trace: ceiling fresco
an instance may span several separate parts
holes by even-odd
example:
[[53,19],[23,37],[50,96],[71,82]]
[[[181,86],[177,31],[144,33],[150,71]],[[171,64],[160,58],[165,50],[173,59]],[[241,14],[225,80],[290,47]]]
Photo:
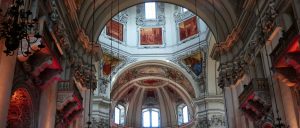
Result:
[[161,65],[152,64],[150,65],[143,65],[134,67],[127,70],[122,73],[118,78],[113,87],[113,89],[117,88],[117,86],[121,86],[127,84],[127,83],[140,78],[145,78],[146,76],[146,79],[139,80],[135,82],[137,85],[151,87],[155,87],[163,85],[168,81],[162,79],[167,79],[179,84],[180,85],[185,89],[193,96],[196,95],[193,93],[195,93],[192,86],[190,82],[183,73],[182,73],[178,70],[173,68]]
[[197,53],[196,53],[192,55],[187,57],[182,60],[185,65],[191,70],[192,70],[195,75],[199,76],[202,72],[202,65],[203,55],[199,52]]
[[116,66],[118,66],[121,62],[120,60],[111,56],[107,54],[104,54],[103,57],[102,68],[102,72],[103,76],[107,77],[108,76],[109,76],[114,68],[116,68]]
[[151,87],[155,87],[164,85],[167,83],[165,81],[158,79],[144,79],[146,80],[141,80],[137,82],[136,83],[141,86]]

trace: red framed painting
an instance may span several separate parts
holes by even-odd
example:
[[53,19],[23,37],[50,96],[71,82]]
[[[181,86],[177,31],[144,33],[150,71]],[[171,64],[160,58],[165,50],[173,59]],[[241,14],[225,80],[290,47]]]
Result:
[[163,40],[162,39],[162,28],[158,28],[160,27],[156,28],[141,28],[140,31],[140,45],[162,45]]
[[184,40],[192,36],[197,34],[198,33],[198,29],[196,16],[193,17],[188,19],[180,23],[179,24],[179,31],[180,41]]
[[107,35],[120,41],[123,41],[123,24],[113,20],[110,20],[106,25],[106,33]]

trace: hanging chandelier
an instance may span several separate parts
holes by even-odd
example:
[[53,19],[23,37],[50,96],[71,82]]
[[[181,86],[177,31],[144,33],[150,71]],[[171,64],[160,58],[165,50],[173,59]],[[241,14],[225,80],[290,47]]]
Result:
[[[4,15],[0,15],[0,39],[5,39],[5,44],[6,50],[2,51],[8,56],[10,56],[14,55],[14,51],[21,47],[21,51],[23,55],[24,56],[28,56],[31,54],[30,50],[34,50],[31,46],[32,44],[37,42],[38,40],[40,41],[42,36],[35,29],[38,25],[38,20],[36,19],[32,19],[32,12],[29,10],[26,11],[25,8],[24,0],[14,0],[12,4],[9,7]],[[38,48],[43,48],[46,46],[41,43],[38,45]],[[25,50],[22,49],[25,44],[26,48]],[[25,43],[24,45],[22,44]]]

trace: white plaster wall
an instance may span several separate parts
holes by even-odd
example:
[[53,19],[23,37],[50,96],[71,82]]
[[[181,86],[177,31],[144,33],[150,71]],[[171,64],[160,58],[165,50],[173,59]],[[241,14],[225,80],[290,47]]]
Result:
[[[184,43],[179,42],[179,38],[178,26],[175,22],[174,11],[175,13],[175,5],[165,4],[165,16],[166,22],[163,28],[163,40],[166,46],[162,45],[161,47],[153,48],[145,48],[139,46],[139,26],[136,25],[136,6],[127,9],[126,11],[129,17],[124,29],[124,36],[125,36],[123,44],[118,44],[115,40],[111,41],[105,33],[105,28],[99,37],[99,40],[101,43],[102,48],[104,48],[110,51],[117,52],[126,56],[135,57],[139,59],[146,60],[156,59],[158,57],[164,59],[174,56],[172,54],[176,52],[182,51],[182,52],[191,50],[191,46],[195,45],[195,46],[199,44],[199,40],[204,46],[206,43],[207,35],[208,33],[206,25],[201,19],[198,24],[200,25],[198,29],[200,29],[200,38],[195,38],[188,41]],[[192,47],[195,48],[197,47]]]

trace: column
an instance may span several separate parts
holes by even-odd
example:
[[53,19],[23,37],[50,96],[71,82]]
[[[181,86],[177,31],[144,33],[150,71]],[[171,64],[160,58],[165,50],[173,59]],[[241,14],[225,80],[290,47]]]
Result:
[[235,86],[231,86],[231,89],[232,93],[231,91],[232,97],[232,106],[230,106],[234,108],[233,109],[235,120],[235,124],[236,128],[241,128],[241,116],[239,108],[239,103],[238,99],[239,93],[238,95],[237,87]]
[[231,128],[235,128],[235,119],[233,107],[233,102],[231,96],[232,98],[231,88],[229,87],[224,87],[224,95],[225,95],[224,97],[226,101],[225,104],[227,111],[226,110],[227,114],[227,118],[226,116],[228,122],[226,123],[228,123],[228,127]]
[[2,128],[6,127],[7,117],[10,100],[14,74],[16,61],[16,54],[12,56],[6,56],[6,54],[2,53],[5,48],[5,46],[3,46],[3,41],[4,40],[0,41],[0,47],[1,51],[0,56],[0,72],[1,70],[0,77],[0,107],[1,105],[0,114],[0,128]]
[[[281,96],[282,100],[281,98],[283,105],[282,103],[283,110],[285,114],[286,122],[287,120],[286,124],[289,125],[290,128],[298,128],[297,116],[296,115],[297,112],[295,110],[294,105],[295,107],[293,100],[294,102],[290,88],[284,83],[285,82],[280,81],[278,86],[280,86]],[[284,122],[285,121],[283,117],[282,120],[283,118],[282,122]]]
[[39,117],[39,125],[38,123],[39,128],[54,128],[55,126],[55,122],[56,108],[57,90],[57,81],[54,81],[52,84],[52,85],[47,86],[47,88],[42,89],[40,100]]
[[[83,100],[84,98],[83,103],[83,109],[84,107],[83,114],[84,116],[83,117],[84,119],[83,126],[88,126],[87,122],[89,121],[89,109],[90,111],[91,109],[90,114],[92,114],[92,108],[93,97],[90,97],[90,89],[84,88],[83,91],[84,93]],[[89,99],[92,98],[91,101],[91,105],[88,104],[90,104]],[[91,119],[90,121],[92,121],[92,115],[91,116],[90,120]]]

